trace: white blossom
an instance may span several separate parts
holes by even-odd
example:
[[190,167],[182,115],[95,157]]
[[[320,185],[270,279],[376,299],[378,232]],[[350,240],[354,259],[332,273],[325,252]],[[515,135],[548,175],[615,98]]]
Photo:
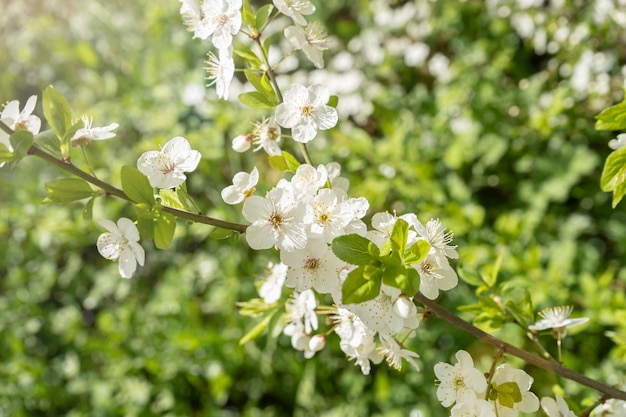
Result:
[[317,303],[313,291],[309,290],[298,293],[295,293],[291,296],[286,305],[288,323],[283,330],[283,333],[291,337],[292,346],[298,350],[304,351],[308,349],[311,333],[318,328],[318,319],[315,310]]
[[457,402],[450,411],[450,417],[496,417],[494,404],[487,401],[481,398],[477,398],[477,394],[471,390],[466,390],[459,398]]
[[557,394],[554,399],[551,397],[543,397],[541,400],[541,406],[544,411],[548,417],[576,417],[575,413],[569,409],[569,407],[563,398]]
[[274,188],[267,193],[266,197],[252,196],[245,200],[242,213],[245,219],[252,224],[246,229],[246,239],[251,248],[258,250],[263,249],[268,249],[275,246],[280,250],[291,251],[305,248],[307,241],[307,236],[303,219],[306,207],[296,200],[292,192],[282,188]]
[[145,254],[144,250],[138,242],[140,238],[136,225],[129,219],[123,217],[118,220],[117,225],[111,221],[105,219],[98,221],[108,232],[102,234],[98,237],[97,244],[97,248],[100,254],[107,259],[112,260],[119,260],[119,273],[124,278],[130,278],[136,270],[137,264],[144,266]]
[[283,154],[278,144],[281,138],[281,131],[280,127],[276,122],[273,116],[255,124],[255,127],[252,133],[252,142],[256,145],[255,152],[262,148],[270,156],[277,156]]
[[545,309],[538,313],[543,319],[528,327],[532,331],[539,331],[549,329],[553,329],[560,332],[561,336],[565,336],[567,329],[585,323],[590,319],[586,318],[569,318],[574,308],[570,306],[560,306]]
[[471,391],[479,395],[485,392],[487,387],[487,383],[483,373],[474,367],[474,363],[470,354],[463,350],[459,350],[455,355],[457,361],[456,365],[440,362],[434,366],[434,373],[440,382],[437,391],[437,397],[444,407],[448,407],[457,402],[467,391]]
[[199,163],[201,156],[199,152],[191,149],[189,142],[184,137],[175,137],[165,144],[161,151],[149,151],[142,154],[137,163],[138,170],[147,177],[152,187],[166,189],[176,187],[182,184],[187,179],[183,172],[190,172],[194,171]]
[[533,381],[532,377],[522,370],[513,368],[506,364],[502,364],[496,368],[492,381],[492,385],[498,386],[509,382],[513,382],[518,385],[521,395],[521,401],[515,402],[512,408],[502,405],[497,398],[495,402],[497,417],[517,417],[519,412],[530,413],[537,411],[539,407],[539,401],[535,394],[529,391]]
[[313,23],[304,28],[300,26],[292,26],[288,27],[284,30],[284,34],[287,40],[297,49],[301,49],[310,61],[318,68],[323,68],[324,64],[323,57],[323,51],[327,49],[327,35],[318,23]]
[[427,298],[433,300],[437,298],[440,291],[445,291],[454,288],[458,283],[458,276],[445,259],[430,253],[420,263],[412,266],[419,272],[420,282],[419,291]]
[[310,215],[305,218],[305,222],[311,224],[310,229],[311,235],[320,237],[330,244],[336,236],[342,235],[345,228],[353,219],[354,215],[349,204],[340,201],[334,190],[326,188],[320,190],[310,204],[312,208]]
[[315,6],[308,0],[272,0],[277,9],[283,14],[292,18],[297,25],[306,26],[307,22],[303,15],[308,15],[312,14],[315,10]]
[[283,103],[279,104],[276,110],[275,117],[278,124],[283,127],[292,129],[292,135],[295,140],[302,143],[306,143],[313,139],[317,134],[317,130],[326,130],[335,126],[338,120],[338,115],[336,109],[330,106],[326,105],[330,97],[327,88],[319,84],[308,87],[298,84],[293,84],[287,88],[283,96]]
[[101,127],[92,127],[93,119],[88,117],[87,115],[82,115],[81,120],[83,121],[84,127],[76,131],[74,135],[71,140],[72,143],[79,143],[82,141],[99,140],[103,140],[115,137],[116,133],[112,132],[120,125],[116,123],[113,123],[107,126]]
[[227,100],[229,96],[229,90],[230,84],[234,76],[235,68],[231,48],[226,48],[220,49],[217,56],[210,52],[208,54],[207,67],[205,67],[209,75],[206,79],[210,81],[207,87],[215,84],[218,97]]
[[[17,100],[10,101],[4,108],[0,116],[0,121],[8,126],[12,131],[27,130],[35,135],[39,133],[41,124],[40,118],[31,114],[36,106],[37,96],[34,95],[29,97],[22,111],[19,110],[19,101]],[[10,142],[10,136],[3,131],[0,130],[0,145],[4,145],[8,150],[9,152],[13,152],[14,150]],[[1,167],[6,163],[2,162],[0,166]]]
[[222,199],[228,204],[234,205],[240,203],[253,194],[259,179],[259,174],[258,170],[255,166],[250,173],[242,172],[237,173],[233,178],[233,184],[223,189],[221,193]]
[[420,370],[419,366],[415,360],[415,358],[420,358],[417,353],[407,349],[402,348],[398,342],[394,338],[385,335],[381,335],[381,341],[383,345],[379,350],[380,352],[385,358],[388,364],[396,370],[400,370],[402,366],[402,360],[404,359],[418,371]]
[[370,374],[371,366],[370,361],[378,363],[382,360],[383,356],[377,351],[374,339],[376,332],[367,327],[358,316],[345,308],[339,307],[336,314],[331,317],[335,323],[334,331],[340,338],[340,347],[349,359],[355,359],[356,365],[360,366],[362,373],[366,375]]
[[618,134],[616,139],[614,139],[610,140],[608,145],[611,149],[616,150],[620,149],[625,146],[626,146],[626,133],[620,133],[622,134]]
[[301,249],[297,249],[291,252],[282,251],[280,255],[281,261],[290,267],[287,274],[286,287],[295,288],[296,291],[303,291],[312,288],[318,292],[324,294],[331,293],[341,288],[341,283],[339,277],[339,271],[344,267],[344,262],[337,258],[324,241],[319,239],[309,239],[305,248]]
[[233,36],[239,32],[242,22],[241,10],[242,4],[242,0],[205,0],[201,6],[207,30],[214,46],[218,49],[225,49],[231,47]]
[[287,276],[288,266],[282,263],[273,264],[271,261],[268,265],[269,274],[265,278],[259,289],[259,294],[266,304],[270,304],[275,302],[280,298],[285,281]]

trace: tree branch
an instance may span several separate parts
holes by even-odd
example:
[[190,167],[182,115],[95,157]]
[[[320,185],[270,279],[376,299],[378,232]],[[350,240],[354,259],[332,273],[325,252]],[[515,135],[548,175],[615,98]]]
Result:
[[606,397],[615,398],[626,401],[626,392],[617,389],[587,377],[553,362],[547,360],[518,348],[497,338],[494,337],[461,319],[434,301],[426,298],[422,294],[418,293],[414,298],[426,307],[427,310],[436,316],[469,333],[479,339],[493,346],[507,354],[515,356],[523,360],[528,363],[541,368],[585,386],[592,388],[599,392],[603,393]]

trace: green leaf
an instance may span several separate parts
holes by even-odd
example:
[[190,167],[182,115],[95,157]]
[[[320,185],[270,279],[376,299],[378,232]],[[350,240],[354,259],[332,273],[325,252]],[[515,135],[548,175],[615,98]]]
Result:
[[140,235],[143,240],[152,240],[154,235],[155,219],[150,217],[139,217],[137,221],[137,227],[139,231]]
[[179,199],[178,189],[174,190],[170,189],[159,189],[159,195],[161,198],[161,202],[163,205],[178,209],[184,210],[185,208]]
[[243,93],[238,96],[239,101],[243,104],[247,106],[252,108],[263,109],[274,109],[275,104],[272,98],[264,94],[257,91]]
[[82,214],[83,219],[86,220],[92,220],[93,208],[95,200],[95,196],[90,199],[89,199],[84,208]]
[[617,205],[624,195],[626,179],[626,147],[613,151],[608,157],[605,163],[601,177],[600,184],[602,190],[607,192],[614,191],[613,204],[613,208]]
[[361,266],[349,273],[342,287],[342,300],[343,304],[361,303],[375,298],[380,292],[382,281],[382,273],[379,269],[374,272],[370,266],[367,271],[368,278],[365,277],[366,267]]
[[400,289],[405,294],[409,296],[413,296],[418,292],[420,280],[419,279],[419,275],[416,270],[411,267],[408,268],[392,266],[385,266],[383,273],[383,283],[390,286]]
[[336,108],[338,104],[339,99],[338,96],[335,95],[331,95],[327,104],[328,106]]
[[506,407],[513,408],[515,403],[521,402],[522,398],[521,392],[517,383],[513,382],[507,382],[500,385],[492,384],[492,391],[489,397],[493,400],[497,399],[501,405]]
[[136,203],[145,203],[149,205],[155,205],[154,191],[149,182],[146,176],[145,176],[134,167],[127,166],[123,166],[121,170],[121,181],[123,190],[130,199]]
[[94,192],[87,182],[78,178],[63,178],[45,183],[45,188],[48,193],[47,198],[43,201],[46,203],[57,203],[61,204],[84,199],[94,196]]
[[247,333],[240,339],[239,344],[241,346],[259,337],[268,327],[273,316],[276,314],[277,310],[275,310],[267,315],[260,321]]
[[374,243],[364,237],[354,234],[348,234],[350,235],[337,236],[332,243],[332,250],[337,257],[345,262],[355,265],[361,266],[370,264],[378,260],[378,249]]
[[521,327],[526,328],[534,322],[534,310],[532,300],[528,289],[524,288],[520,288],[520,283],[508,281],[502,288],[502,299],[505,304],[507,312],[512,316]]
[[242,13],[242,19],[245,24],[250,28],[254,30],[256,30],[256,24],[255,15],[253,10],[248,0],[244,0],[243,2]]
[[263,62],[255,53],[251,48],[245,45],[239,44],[233,52],[237,55],[245,59],[252,70],[256,70],[262,67]]
[[159,216],[154,227],[154,240],[155,246],[159,249],[168,249],[171,245],[173,239],[176,226],[176,218],[172,214],[161,212],[160,218]]
[[82,120],[73,124],[65,133],[63,137],[61,142],[69,144],[74,135],[78,130],[84,126],[84,124]]
[[256,29],[258,31],[262,30],[267,21],[271,15],[274,8],[273,4],[266,4],[258,9],[255,19]]
[[20,159],[28,155],[28,152],[33,143],[34,139],[33,134],[29,131],[22,130],[18,130],[11,134],[9,139],[11,144],[13,148],[13,152],[14,156]]
[[403,256],[405,250],[408,237],[408,224],[405,220],[398,218],[395,223],[391,233],[390,240],[392,250]]
[[223,228],[216,227],[210,234],[209,237],[215,240],[221,240],[226,239],[230,237],[237,232],[235,232],[235,231]]
[[422,262],[430,250],[431,246],[426,240],[419,240],[409,247],[406,251],[404,257],[404,262],[410,265],[416,264]]
[[8,162],[14,160],[15,157],[13,153],[9,151],[6,145],[0,143],[0,163]]
[[475,269],[467,265],[461,265],[457,270],[459,277],[464,281],[469,284],[473,286],[477,286],[478,287],[483,285],[483,281],[478,271]]
[[60,146],[61,144],[58,138],[52,129],[48,129],[34,136],[34,142],[37,146],[59,159],[61,159],[62,155],[60,151]]
[[626,129],[626,101],[622,102],[605,109],[599,114],[596,117],[597,121],[595,127],[598,130],[622,130]]
[[64,97],[56,90],[51,85],[43,91],[42,99],[42,103],[44,115],[48,123],[59,139],[64,138],[65,133],[71,126],[71,113],[69,105]]
[[281,155],[269,156],[268,159],[271,167],[282,172],[288,172],[295,173],[300,164],[294,156],[287,151],[283,151]]
[[501,266],[503,257],[503,253],[499,253],[493,266],[490,274],[486,277],[485,282],[486,283],[488,287],[493,288],[497,281],[498,276]]

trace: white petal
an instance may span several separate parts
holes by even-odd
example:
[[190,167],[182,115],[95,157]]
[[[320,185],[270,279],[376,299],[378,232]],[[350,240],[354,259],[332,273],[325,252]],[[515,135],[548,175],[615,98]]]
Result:
[[117,225],[121,234],[126,238],[131,241],[137,242],[140,239],[138,230],[134,223],[128,218],[123,217],[118,220]]
[[137,261],[132,251],[128,247],[120,253],[118,270],[122,278],[131,278],[136,269],[137,265]]

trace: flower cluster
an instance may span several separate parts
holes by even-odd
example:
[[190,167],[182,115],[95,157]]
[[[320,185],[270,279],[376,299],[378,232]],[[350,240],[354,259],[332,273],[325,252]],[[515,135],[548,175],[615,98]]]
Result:
[[457,364],[453,365],[441,362],[435,365],[434,372],[439,381],[437,396],[444,407],[451,407],[451,416],[469,416],[492,417],[500,416],[515,417],[521,412],[527,413],[537,411],[539,407],[539,399],[529,391],[533,381],[531,377],[522,370],[515,369],[506,364],[499,365],[490,377],[489,384],[481,371],[475,368],[472,358],[468,352],[461,350],[456,353]]
[[[288,311],[311,311],[316,292],[322,298],[327,293],[335,305],[327,309],[335,324],[332,329],[340,337],[340,347],[349,358],[354,359],[365,375],[370,372],[371,362],[378,364],[384,357],[391,366],[399,369],[403,358],[417,369],[416,353],[406,349],[397,340],[397,335],[410,335],[419,325],[422,315],[413,302],[413,294],[405,294],[398,288],[382,283],[379,295],[368,301],[353,303],[343,303],[342,286],[348,275],[358,267],[339,259],[330,245],[336,237],[353,234],[361,236],[381,249],[388,244],[395,224],[400,218],[408,224],[407,249],[421,240],[427,242],[430,248],[423,260],[411,265],[420,277],[419,291],[429,298],[435,299],[441,290],[448,290],[457,285],[458,277],[447,261],[458,256],[451,242],[451,237],[438,220],[432,220],[424,226],[413,213],[398,217],[388,213],[376,213],[372,219],[373,230],[368,231],[362,219],[369,208],[369,202],[364,198],[351,198],[347,196],[348,181],[340,176],[340,166],[334,163],[320,166],[300,165],[290,181],[283,179],[263,197],[252,195],[256,182],[250,180],[253,176],[244,172],[235,175],[234,184],[223,191],[224,200],[231,203],[243,201],[243,216],[251,223],[246,232],[246,239],[251,248],[259,250],[275,248],[280,251],[281,264],[286,268],[284,285],[295,290],[295,295],[288,302]],[[304,352],[308,358],[315,353],[312,343],[320,350],[323,346],[312,332],[317,330],[317,320],[310,320],[308,325],[299,325],[302,315],[289,313],[291,320],[284,332],[291,337],[293,347]],[[277,294],[276,274],[272,273],[261,288],[273,288],[272,293]],[[272,303],[279,296],[271,296]],[[267,302],[267,295],[262,295]]]

